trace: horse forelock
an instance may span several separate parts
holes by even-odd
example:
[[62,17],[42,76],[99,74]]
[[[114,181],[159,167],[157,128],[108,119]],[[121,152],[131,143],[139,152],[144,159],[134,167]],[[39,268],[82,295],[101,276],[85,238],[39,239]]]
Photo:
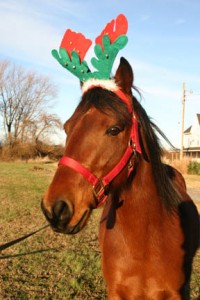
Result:
[[106,89],[104,89],[100,87],[94,87],[86,92],[82,97],[80,104],[79,102],[78,110],[83,112],[84,113],[90,109],[90,107],[94,106],[95,108],[103,113],[108,115],[111,113],[115,115],[117,119],[125,125],[131,125],[131,120],[132,116],[128,110],[127,105],[113,92]]

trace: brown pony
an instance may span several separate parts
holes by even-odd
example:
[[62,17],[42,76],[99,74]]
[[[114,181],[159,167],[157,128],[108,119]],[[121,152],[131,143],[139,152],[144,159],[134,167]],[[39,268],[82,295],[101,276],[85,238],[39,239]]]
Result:
[[[108,291],[108,298],[112,300],[153,299],[189,299],[189,285],[193,258],[198,247],[199,231],[199,217],[195,206],[186,192],[185,182],[181,174],[171,167],[164,165],[161,160],[162,151],[156,133],[159,129],[151,122],[145,111],[132,93],[133,79],[132,68],[125,59],[121,58],[120,64],[115,75],[114,80],[129,100],[138,121],[139,142],[142,152],[136,150],[134,145],[130,145],[129,141],[132,128],[132,118],[126,104],[115,93],[100,87],[95,87],[89,90],[84,94],[80,103],[72,116],[64,125],[67,136],[65,155],[61,160],[53,180],[42,201],[42,209],[47,219],[55,231],[68,234],[75,234],[84,227],[93,209],[105,201],[102,217],[100,221],[99,238],[102,255],[102,268]],[[128,159],[124,157],[127,149],[132,146],[133,153]],[[111,180],[105,184],[105,180],[110,176]]]

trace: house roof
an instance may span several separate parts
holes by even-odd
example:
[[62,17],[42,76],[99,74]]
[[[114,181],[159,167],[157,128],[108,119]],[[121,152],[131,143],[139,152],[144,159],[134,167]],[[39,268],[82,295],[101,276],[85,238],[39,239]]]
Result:
[[184,133],[190,133],[192,126],[191,126],[185,130]]
[[[200,147],[193,147],[185,148],[184,146],[183,151],[186,152],[200,152]],[[180,151],[180,149],[178,148],[174,148],[176,149],[172,149],[166,150],[166,152],[175,153],[179,153]]]
[[185,148],[184,146],[184,150],[183,148],[184,152],[188,152],[186,151],[190,152],[194,152],[192,151],[196,152],[200,152],[200,147],[191,147]]
[[197,117],[199,125],[200,125],[200,114],[197,114]]
[[[184,132],[184,135],[186,132],[186,134],[191,132],[192,124],[191,126],[187,128]],[[199,126],[200,124],[200,114],[198,114],[200,113],[196,114]]]

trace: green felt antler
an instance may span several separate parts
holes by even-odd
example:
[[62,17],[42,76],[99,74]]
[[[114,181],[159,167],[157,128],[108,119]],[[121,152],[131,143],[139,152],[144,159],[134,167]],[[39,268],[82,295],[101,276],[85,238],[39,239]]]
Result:
[[65,68],[80,79],[83,83],[89,79],[93,78],[98,79],[109,79],[114,61],[119,51],[124,48],[128,41],[126,34],[128,26],[127,20],[124,15],[119,15],[116,19],[107,24],[100,36],[96,37],[96,44],[94,50],[96,57],[91,58],[91,62],[97,71],[91,72],[86,61],[83,60],[86,53],[92,42],[84,37],[81,33],[75,33],[68,29],[65,34],[61,43],[60,47],[59,52],[56,50],[52,50],[52,54],[57,61]]
[[65,68],[80,79],[81,82],[85,82],[86,81],[90,78],[89,76],[90,72],[86,61],[83,60],[81,63],[78,53],[76,51],[72,51],[71,55],[71,59],[69,56],[67,52],[64,48],[60,48],[59,50],[59,54],[57,50],[52,50],[52,54],[57,61]]
[[95,45],[94,50],[96,55],[98,59],[97,60],[94,56],[91,60],[92,65],[99,71],[92,73],[92,78],[103,79],[109,79],[110,77],[111,71],[116,57],[120,49],[121,50],[127,44],[128,40],[127,36],[123,35],[122,35],[116,39],[114,43],[111,44],[110,39],[108,35],[104,35],[102,39],[104,48],[103,46],[102,48],[99,44]]

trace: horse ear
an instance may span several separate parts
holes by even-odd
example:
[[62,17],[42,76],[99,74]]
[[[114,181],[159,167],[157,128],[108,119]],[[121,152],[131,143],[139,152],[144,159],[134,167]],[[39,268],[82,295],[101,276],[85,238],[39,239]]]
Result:
[[133,71],[129,63],[125,58],[121,57],[120,59],[120,63],[118,68],[114,77],[116,82],[120,88],[126,92],[126,93],[131,94],[132,94],[131,89],[133,85],[134,77]]

